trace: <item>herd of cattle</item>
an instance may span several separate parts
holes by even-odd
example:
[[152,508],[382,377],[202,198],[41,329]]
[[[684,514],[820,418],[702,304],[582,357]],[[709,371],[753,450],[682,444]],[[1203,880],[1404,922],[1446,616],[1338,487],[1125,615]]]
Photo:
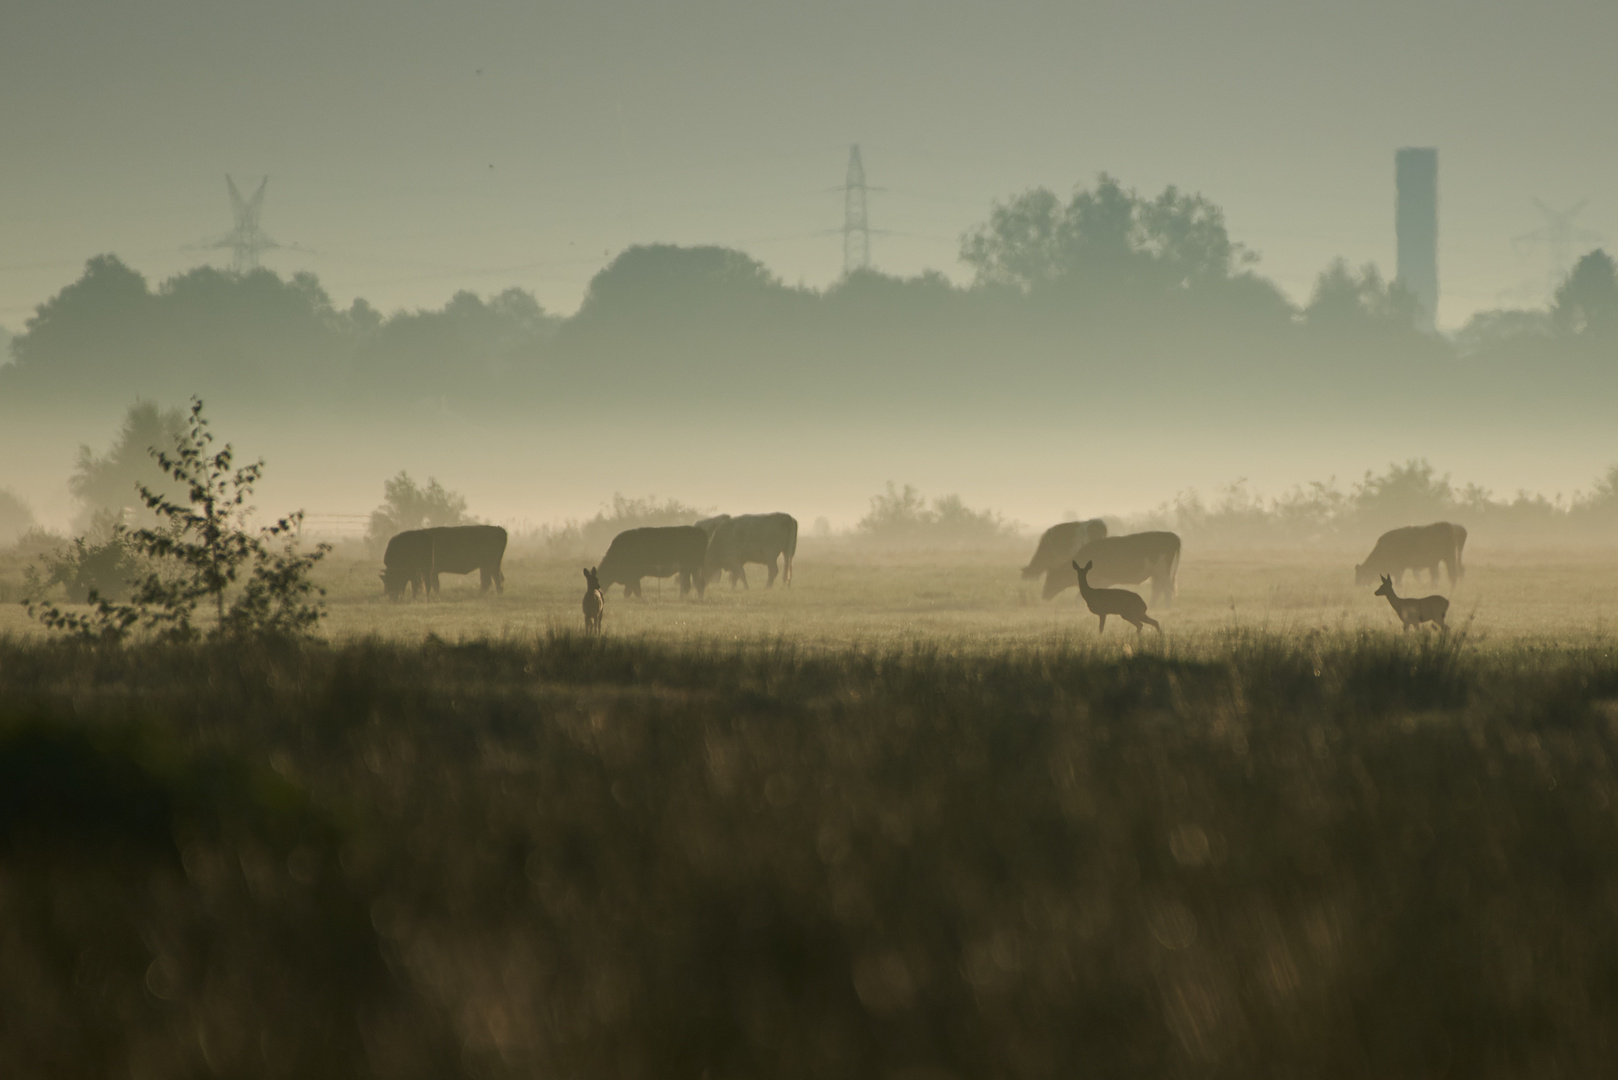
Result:
[[[799,524],[789,513],[707,517],[690,525],[634,528],[617,534],[597,567],[587,571],[586,615],[590,617],[591,591],[602,601],[608,588],[621,584],[625,596],[640,596],[643,579],[677,577],[682,598],[694,588],[700,600],[709,584],[729,574],[732,586],[747,585],[746,564],[766,566],[768,588],[779,578],[791,585]],[[1093,611],[1097,602],[1091,596],[1118,592],[1112,586],[1151,583],[1152,604],[1172,604],[1181,552],[1180,537],[1162,530],[1110,537],[1102,519],[1061,523],[1043,532],[1031,561],[1020,571],[1025,580],[1044,578],[1042,597],[1048,600],[1076,584]],[[382,579],[387,597],[438,592],[440,574],[480,574],[480,591],[503,591],[502,564],[508,533],[499,526],[473,525],[410,530],[393,536],[386,547]],[[1464,574],[1462,555],[1468,532],[1460,525],[1441,522],[1395,529],[1381,535],[1367,560],[1355,568],[1356,584],[1383,583],[1376,595],[1387,596],[1407,627],[1425,620],[1441,623],[1449,602],[1438,596],[1415,600],[1396,597],[1392,586],[1408,571],[1426,571],[1435,584],[1442,565],[1452,585]],[[1115,596],[1104,603],[1125,603]]]
[[[694,587],[700,599],[709,583],[729,573],[732,584],[749,587],[744,565],[751,563],[767,566],[767,588],[779,577],[790,585],[798,531],[797,520],[785,513],[708,517],[686,526],[647,527],[625,530],[614,538],[596,570],[600,591],[622,584],[625,596],[641,596],[642,579],[677,577],[682,598]],[[439,591],[439,575],[480,573],[480,592],[503,591],[502,562],[508,539],[505,529],[485,524],[408,530],[392,536],[385,551],[382,579],[386,596],[400,599],[408,586],[412,597]]]

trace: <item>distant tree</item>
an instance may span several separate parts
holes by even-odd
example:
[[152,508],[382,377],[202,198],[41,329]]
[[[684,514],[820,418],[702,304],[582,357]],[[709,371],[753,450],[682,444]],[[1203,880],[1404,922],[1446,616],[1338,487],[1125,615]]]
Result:
[[1599,338],[1618,337],[1618,269],[1613,258],[1599,248],[1582,257],[1555,295],[1553,313],[1556,322],[1565,332]]
[[24,500],[9,489],[0,488],[0,545],[9,544],[35,525],[35,520],[32,510]]
[[426,486],[421,487],[402,470],[398,475],[384,482],[384,503],[371,514],[367,540],[374,547],[381,547],[397,532],[423,528],[461,525],[469,522],[465,497],[446,489],[436,478],[430,478]]
[[89,259],[80,278],[41,305],[26,323],[24,333],[12,341],[12,352],[21,373],[34,378],[52,378],[70,384],[86,375],[106,375],[109,371],[145,361],[156,301],[144,277],[110,254]]
[[467,394],[496,394],[501,379],[515,372],[536,367],[559,321],[545,313],[532,293],[513,287],[486,301],[470,291],[457,292],[442,309],[400,312],[367,328],[375,312],[357,302],[348,317],[351,325],[367,338],[363,364],[366,380],[396,389],[440,393],[448,383],[459,384]]
[[1479,312],[1473,315],[1455,336],[1455,345],[1462,355],[1471,355],[1508,342],[1530,342],[1536,339],[1548,339],[1555,334],[1557,327],[1554,317],[1544,310],[1501,309]]
[[856,534],[886,544],[944,544],[953,546],[992,542],[1017,536],[1017,526],[990,510],[975,510],[967,507],[958,495],[950,494],[934,500],[931,509],[915,487],[907,483],[900,489],[890,480],[885,492],[871,497],[869,511],[856,525]]
[[1187,195],[1172,185],[1152,200],[1143,199],[1103,172],[1092,190],[1078,189],[1066,207],[1047,189],[1035,189],[993,207],[988,221],[963,236],[960,258],[974,268],[979,285],[1007,285],[1026,291],[1063,281],[1091,289],[1165,291],[1226,279],[1257,257],[1230,240],[1220,208],[1200,195]]
[[1457,495],[1447,476],[1435,477],[1435,468],[1424,459],[1411,459],[1403,465],[1391,464],[1385,474],[1378,477],[1367,471],[1362,482],[1356,485],[1352,498],[1355,516],[1366,527],[1381,529],[1405,525],[1427,524],[1457,506]]
[[177,408],[162,410],[152,402],[138,401],[127,410],[124,422],[111,447],[103,454],[95,454],[88,445],[80,445],[76,466],[69,482],[69,489],[80,505],[81,528],[98,511],[119,512],[122,508],[140,506],[139,484],[177,495],[179,491],[154,460],[153,451],[171,452],[185,432],[184,414]]
[[1337,258],[1318,277],[1309,303],[1303,312],[1305,323],[1314,329],[1355,335],[1367,331],[1391,331],[1414,330],[1419,312],[1419,299],[1400,283],[1386,283],[1375,264],[1365,264],[1356,275],[1344,258]]
[[790,291],[761,263],[742,252],[718,246],[683,247],[675,245],[655,244],[629,247],[591,279],[576,319],[580,326],[612,325],[621,330],[642,330],[665,323],[692,320],[711,320],[718,314],[745,315],[762,311],[760,306]]

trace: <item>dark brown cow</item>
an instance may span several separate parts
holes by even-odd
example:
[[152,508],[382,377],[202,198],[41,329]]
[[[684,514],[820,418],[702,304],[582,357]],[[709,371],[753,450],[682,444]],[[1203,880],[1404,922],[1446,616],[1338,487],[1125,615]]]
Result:
[[[705,560],[705,571],[709,581],[716,580],[722,571],[730,572],[732,589],[738,581],[745,587],[749,587],[744,568],[745,563],[763,564],[768,568],[766,587],[772,587],[779,572],[785,585],[791,586],[798,529],[798,523],[790,514],[778,513],[730,516],[707,520],[715,522]],[[782,562],[778,571],[777,559]]]
[[1175,533],[1154,531],[1098,539],[1087,544],[1078,552],[1073,561],[1094,564],[1088,575],[1091,585],[1104,588],[1120,584],[1134,585],[1152,579],[1152,603],[1167,606],[1173,602],[1181,550],[1181,540]]
[[685,596],[694,584],[699,600],[704,594],[706,583],[703,564],[708,544],[708,534],[696,526],[638,527],[620,533],[613,539],[597,570],[603,594],[612,584],[623,584],[625,596],[641,596],[641,580],[645,577],[663,578],[678,575],[681,597]]
[[439,575],[443,573],[466,574],[477,570],[480,575],[480,592],[486,592],[492,583],[498,593],[504,592],[501,565],[508,538],[505,528],[489,525],[468,525],[409,530],[397,534],[390,539],[385,552],[382,577],[385,595],[395,599],[401,597],[407,584],[414,598],[419,587],[428,594],[439,591]]
[[1074,557],[1087,543],[1107,536],[1106,524],[1099,518],[1086,521],[1065,522],[1048,528],[1041,537],[1032,560],[1021,571],[1022,580],[1031,580],[1046,575],[1041,597],[1048,600],[1059,594],[1062,590],[1075,584],[1074,574],[1069,567]]
[[1406,526],[1388,531],[1380,537],[1365,562],[1355,567],[1355,584],[1364,585],[1374,583],[1383,575],[1390,576],[1397,585],[1407,570],[1418,572],[1425,568],[1429,574],[1429,583],[1437,584],[1439,565],[1445,565],[1452,587],[1464,574],[1462,555],[1468,532],[1462,526],[1445,521],[1423,526]]

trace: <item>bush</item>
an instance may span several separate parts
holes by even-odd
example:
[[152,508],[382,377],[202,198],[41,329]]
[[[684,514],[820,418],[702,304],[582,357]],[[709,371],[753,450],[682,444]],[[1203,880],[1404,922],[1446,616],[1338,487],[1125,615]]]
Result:
[[145,568],[125,533],[117,529],[118,519],[104,510],[95,515],[90,535],[77,537],[40,554],[38,570],[31,568],[30,584],[33,591],[40,592],[59,585],[63,587],[70,603],[87,603],[92,594],[111,600],[126,600]]
[[466,498],[447,489],[435,478],[430,477],[426,488],[421,487],[402,470],[397,476],[384,482],[384,503],[371,514],[367,542],[374,555],[380,556],[390,538],[400,532],[431,527],[453,526],[470,523],[473,519],[466,514]]
[[974,510],[966,506],[958,495],[950,494],[934,500],[931,510],[916,488],[908,483],[900,490],[890,480],[885,494],[872,496],[870,512],[856,524],[856,533],[866,539],[889,545],[968,547],[986,545],[1018,539],[1021,529],[991,510]]
[[[30,614],[48,626],[87,641],[118,642],[137,629],[170,641],[187,641],[199,636],[192,619],[199,604],[212,601],[217,619],[214,635],[239,636],[260,634],[306,636],[326,613],[319,599],[325,592],[308,581],[308,573],[331,547],[322,543],[309,552],[299,552],[295,539],[303,517],[301,510],[253,533],[246,528],[247,500],[263,471],[263,461],[235,469],[232,446],[210,453],[213,438],[199,398],[193,398],[186,432],[178,441],[173,452],[151,451],[164,475],[187,492],[183,502],[139,484],[142,499],[161,524],[133,531],[119,521],[111,525],[111,541],[148,565],[127,603],[89,588],[85,599],[96,606],[89,614],[66,612],[36,594],[26,602]],[[224,593],[246,571],[246,587],[227,610]],[[81,537],[76,550],[88,557],[90,550]]]
[[656,495],[633,499],[615,492],[610,508],[605,508],[586,521],[569,520],[560,526],[540,528],[538,538],[549,557],[598,559],[617,534],[630,528],[688,525],[712,513],[672,498],[659,501]]

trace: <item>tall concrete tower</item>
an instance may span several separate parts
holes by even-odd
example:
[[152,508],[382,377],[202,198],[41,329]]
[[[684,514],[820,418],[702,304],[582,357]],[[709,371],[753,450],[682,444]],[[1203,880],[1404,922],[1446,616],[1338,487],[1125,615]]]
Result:
[[844,275],[870,268],[870,231],[867,212],[867,185],[859,146],[855,144],[851,148],[845,183],[845,222],[842,230],[844,238]]
[[1396,281],[1411,291],[1420,302],[1419,325],[1430,331],[1434,330],[1439,296],[1437,264],[1437,148],[1402,148],[1396,151],[1396,220],[1397,262]]

